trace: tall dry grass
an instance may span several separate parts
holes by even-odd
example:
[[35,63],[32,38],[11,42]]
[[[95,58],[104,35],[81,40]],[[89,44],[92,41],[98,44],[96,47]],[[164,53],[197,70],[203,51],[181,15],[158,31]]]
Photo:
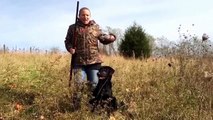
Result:
[[73,89],[68,87],[70,56],[67,54],[31,54],[9,53],[5,54],[0,54],[0,107],[0,119],[6,120],[15,119],[25,120],[32,119],[47,119],[51,120],[55,119],[59,120],[82,119],[88,120],[97,119],[107,119],[126,120],[131,119],[142,120],[184,120],[212,120],[213,112],[213,97],[212,93],[213,81],[213,63],[211,57],[201,58],[189,58],[181,56],[162,58],[153,58],[141,60],[133,59],[126,59],[120,56],[103,56],[104,61],[103,65],[109,65],[115,69],[115,73],[113,77],[113,94],[119,101],[126,104],[108,118],[105,114],[98,115],[90,112],[87,105],[88,99],[84,94],[81,110],[73,111],[70,96]]

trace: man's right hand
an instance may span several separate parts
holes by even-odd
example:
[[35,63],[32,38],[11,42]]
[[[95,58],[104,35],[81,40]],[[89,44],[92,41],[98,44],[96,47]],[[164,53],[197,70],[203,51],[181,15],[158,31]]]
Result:
[[72,55],[73,54],[75,53],[75,49],[71,48],[70,47],[69,51]]

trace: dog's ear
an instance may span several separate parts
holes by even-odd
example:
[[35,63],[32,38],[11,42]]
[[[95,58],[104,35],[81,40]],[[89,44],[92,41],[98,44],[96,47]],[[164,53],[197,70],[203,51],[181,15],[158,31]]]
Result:
[[107,66],[109,71],[109,75],[112,76],[115,71],[112,67],[108,66]]

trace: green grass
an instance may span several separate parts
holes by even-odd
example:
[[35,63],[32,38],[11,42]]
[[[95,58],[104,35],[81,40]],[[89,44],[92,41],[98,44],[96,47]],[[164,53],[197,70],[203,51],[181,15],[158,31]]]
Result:
[[[118,56],[110,56],[112,57],[103,56],[104,61],[104,65],[112,66],[116,71],[113,77],[113,93],[119,102],[123,101],[127,107],[117,110],[109,119],[125,120],[131,119],[146,120],[211,120],[213,115],[213,96],[212,94],[213,80],[212,76],[204,76],[204,72],[213,73],[213,69],[212,58],[198,59],[188,58],[184,59],[180,57],[152,59],[142,60],[128,59]],[[31,120],[35,119],[64,120],[77,119],[79,120],[108,119],[106,114],[101,114],[91,113],[88,107],[88,99],[86,93],[86,91],[83,97],[81,110],[74,111],[71,102],[71,98],[72,88],[68,87],[70,56],[67,54],[30,54],[8,53],[6,54],[0,54],[0,118],[7,120]],[[167,66],[169,62],[172,66]],[[22,106],[17,109],[17,105]]]

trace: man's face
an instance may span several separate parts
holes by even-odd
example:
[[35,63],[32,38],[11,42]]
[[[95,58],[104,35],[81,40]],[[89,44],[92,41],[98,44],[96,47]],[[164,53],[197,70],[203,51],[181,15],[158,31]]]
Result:
[[90,16],[90,11],[86,9],[85,9],[81,11],[79,15],[79,18],[81,21],[82,22],[85,24],[88,24],[90,20],[91,14]]

